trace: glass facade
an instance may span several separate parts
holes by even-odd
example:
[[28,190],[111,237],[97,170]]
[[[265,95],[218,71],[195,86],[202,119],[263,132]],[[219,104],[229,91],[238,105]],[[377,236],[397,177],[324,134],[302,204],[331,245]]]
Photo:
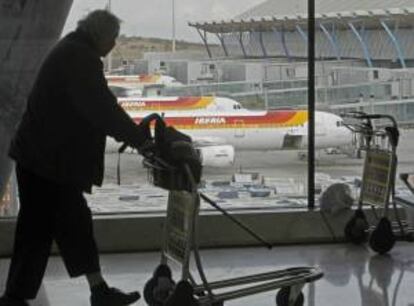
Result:
[[[123,98],[134,98],[140,103],[139,99],[156,100],[180,97],[194,97],[219,104],[224,98],[237,103],[242,108],[223,110],[219,107],[208,110],[183,109],[173,115],[161,105],[156,110],[167,116],[186,116],[200,123],[200,117],[210,122],[208,133],[199,126],[187,127],[182,131],[192,135],[196,143],[204,143],[199,149],[213,165],[223,151],[232,159],[226,166],[204,166],[202,190],[224,205],[234,209],[258,207],[284,208],[307,207],[308,173],[307,154],[308,136],[308,64],[304,40],[308,34],[306,23],[298,20],[286,21],[285,31],[277,17],[274,30],[257,31],[256,25],[259,16],[253,16],[251,22],[252,30],[225,32],[223,36],[207,33],[208,41],[199,38],[195,27],[187,27],[194,33],[180,32],[182,25],[177,28],[175,50],[169,33],[157,32],[150,23],[134,28],[134,23],[127,12],[131,3],[112,1],[81,2],[75,0],[64,31],[65,35],[76,26],[76,21],[88,11],[98,8],[109,8],[124,21],[118,46],[104,61],[107,75],[138,75],[172,77],[175,83],[150,82],[135,88],[131,83],[112,86],[114,93]],[[372,37],[381,37],[381,47],[386,48],[381,54],[371,53],[373,67],[369,67],[358,38],[341,20],[335,28],[329,21],[325,28],[316,27],[315,97],[316,104],[315,157],[315,191],[317,197],[328,186],[336,182],[344,182],[353,188],[353,193],[357,196],[363,161],[359,154],[357,135],[350,135],[348,143],[339,141],[332,132],[343,125],[334,118],[330,127],[327,119],[351,111],[360,111],[393,115],[401,126],[401,150],[404,155],[410,150],[410,128],[414,119],[414,104],[413,75],[409,70],[392,69],[398,61],[397,57],[390,58],[392,45],[388,43],[382,26],[371,26],[366,44],[372,43]],[[107,151],[104,185],[87,196],[95,213],[105,214],[162,211],[165,206],[166,193],[152,186],[146,169],[141,166],[141,158],[134,152],[122,155],[120,164],[121,186],[117,185],[117,173],[118,155]],[[7,188],[4,198],[0,203],[0,216],[14,215],[10,200],[16,192],[13,181]],[[409,170],[412,164],[408,155],[401,158]],[[231,122],[222,129],[211,122]],[[292,16],[308,13],[299,9],[291,12]],[[178,5],[176,14],[183,14],[184,7]],[[411,24],[404,19],[404,34]],[[207,55],[206,46],[211,48],[212,59]],[[145,37],[148,31],[154,37]],[[335,49],[332,43],[339,39]],[[231,143],[232,150],[224,146]],[[325,33],[331,31],[332,37]],[[158,37],[167,37],[164,41]]]

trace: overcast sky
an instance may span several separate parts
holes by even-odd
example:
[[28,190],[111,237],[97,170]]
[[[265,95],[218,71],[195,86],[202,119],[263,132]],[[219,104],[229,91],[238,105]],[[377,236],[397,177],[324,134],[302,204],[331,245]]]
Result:
[[[112,11],[123,20],[121,32],[127,35],[133,35],[147,37],[172,38],[172,0],[112,0]],[[176,38],[191,41],[202,42],[196,30],[186,25],[190,21],[201,21],[229,19],[266,0],[175,0]],[[74,0],[64,31],[66,33],[76,27],[76,21],[92,10],[104,8],[109,0]]]

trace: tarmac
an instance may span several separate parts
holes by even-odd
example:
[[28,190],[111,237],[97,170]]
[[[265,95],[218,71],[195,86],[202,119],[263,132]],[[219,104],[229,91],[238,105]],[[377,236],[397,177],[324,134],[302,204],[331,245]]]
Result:
[[[234,173],[257,173],[260,181],[272,181],[277,183],[276,189],[283,187],[287,194],[275,194],[276,190],[268,198],[246,198],[242,190],[236,198],[221,201],[223,206],[243,207],[263,205],[269,207],[306,207],[307,187],[307,160],[301,160],[298,156],[298,151],[237,151],[234,166],[217,168],[207,167],[203,168],[203,178],[207,183],[220,182],[231,182]],[[165,191],[151,186],[151,177],[147,169],[143,168],[141,156],[136,153],[122,153],[120,161],[120,179],[121,185],[117,184],[118,180],[117,176],[118,154],[106,154],[104,185],[100,188],[95,188],[92,195],[87,195],[90,205],[94,212],[104,213],[119,212],[141,212],[149,210],[154,210],[158,211],[164,209],[167,195]],[[329,154],[324,150],[318,150],[316,154],[316,189],[323,189],[335,182],[342,182],[350,184],[355,200],[359,195],[359,189],[353,186],[362,177],[364,158],[357,158],[349,154]],[[401,130],[400,142],[397,153],[398,158],[397,177],[399,172],[414,172],[414,130]],[[217,200],[217,188],[203,190]],[[397,188],[403,192],[407,192],[401,181],[397,178]],[[224,186],[223,190],[228,191],[228,187]]]

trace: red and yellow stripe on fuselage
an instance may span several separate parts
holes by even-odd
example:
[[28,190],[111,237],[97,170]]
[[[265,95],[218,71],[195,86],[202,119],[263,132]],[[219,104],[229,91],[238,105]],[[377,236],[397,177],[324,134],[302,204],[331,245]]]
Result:
[[[241,128],[247,129],[258,128],[286,128],[299,126],[303,126],[308,120],[308,115],[307,111],[282,110],[278,111],[259,112],[251,111],[248,113],[241,115],[234,114],[222,115],[208,114],[189,116],[176,116],[172,117],[167,115],[164,119],[168,126],[173,126],[180,130],[197,130]],[[142,117],[134,117],[134,122],[139,123],[142,119]]]

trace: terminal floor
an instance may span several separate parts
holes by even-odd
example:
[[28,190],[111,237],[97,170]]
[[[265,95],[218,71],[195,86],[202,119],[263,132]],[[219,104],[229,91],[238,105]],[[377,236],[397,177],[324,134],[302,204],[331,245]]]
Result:
[[[246,248],[203,250],[202,255],[204,266],[208,279],[214,280],[280,269],[293,266],[317,265],[325,272],[324,278],[311,285],[306,285],[303,290],[305,297],[305,306],[410,306],[414,306],[414,244],[398,242],[388,256],[378,256],[366,248],[342,244],[290,246],[278,247],[270,251],[262,248]],[[105,254],[100,257],[104,274],[111,285],[127,290],[142,290],[144,284],[150,277],[159,260],[159,253],[130,253],[126,254]],[[89,293],[85,279],[69,279],[60,258],[54,256],[50,261],[43,285],[37,299],[30,305],[53,306],[87,306]],[[275,305],[275,291],[226,302],[227,306],[260,306]],[[3,291],[9,260],[4,258],[0,262],[0,290]],[[142,299],[135,305],[146,305]],[[174,270],[178,276],[178,266]]]

